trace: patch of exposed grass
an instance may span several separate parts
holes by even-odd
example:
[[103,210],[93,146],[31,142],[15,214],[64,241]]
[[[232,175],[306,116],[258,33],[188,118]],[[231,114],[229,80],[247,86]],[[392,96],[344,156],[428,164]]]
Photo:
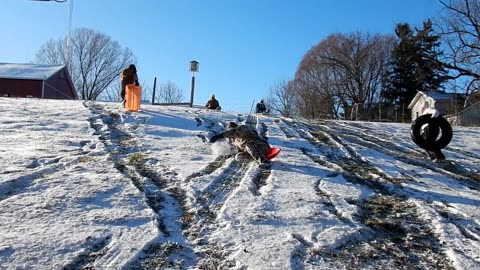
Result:
[[471,178],[477,181],[480,181],[480,174],[473,174],[472,173]]
[[209,248],[203,251],[200,257],[202,258],[197,265],[196,269],[204,270],[217,269],[230,269],[236,266],[235,261],[229,260],[225,258],[225,253],[224,249],[220,246],[216,244],[212,244]]
[[79,162],[84,163],[89,162],[94,160],[94,158],[89,156],[82,156],[78,158]]
[[436,237],[428,223],[424,221],[413,204],[401,196],[377,195],[369,198],[360,205],[361,210],[359,220],[369,228],[361,232],[362,236],[354,238],[333,250],[328,249],[318,250],[313,249],[309,252],[307,261],[319,261],[327,265],[331,269],[341,268],[346,269],[443,269],[447,270],[454,269],[444,252],[445,251]]
[[316,138],[318,140],[322,142],[328,144],[326,143],[330,143],[330,141],[331,141],[329,137],[324,134],[323,132],[313,131],[311,132],[310,132],[312,136]]
[[195,220],[195,212],[191,211],[189,212],[184,212],[181,218],[182,226],[184,229]]
[[135,153],[131,155],[130,155],[128,159],[129,159],[129,164],[133,165],[137,165],[143,163],[145,159],[145,157],[140,153]]
[[360,176],[361,177],[365,179],[372,179],[372,173],[379,174],[381,174],[374,167],[367,163],[361,162],[346,162],[342,164],[342,168],[346,171],[354,175]]
[[184,260],[172,260],[170,257],[175,253],[181,252],[185,248],[177,242],[168,242],[151,244],[148,248],[144,249],[144,251],[147,256],[131,264],[128,269],[184,269],[188,267],[188,262],[186,266]]

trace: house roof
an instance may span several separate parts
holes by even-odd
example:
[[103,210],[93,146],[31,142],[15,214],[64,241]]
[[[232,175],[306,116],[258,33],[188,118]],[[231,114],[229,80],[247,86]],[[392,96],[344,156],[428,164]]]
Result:
[[46,80],[52,76],[66,66],[64,65],[56,65],[34,64],[8,63],[0,63],[0,78],[7,79],[15,79],[38,80]]
[[421,96],[428,97],[436,101],[445,100],[451,100],[455,98],[455,95],[462,97],[464,96],[463,94],[455,93],[449,93],[442,91],[432,91],[428,92],[418,91],[414,98],[413,99],[408,106],[408,109],[412,109],[416,103],[417,103]]

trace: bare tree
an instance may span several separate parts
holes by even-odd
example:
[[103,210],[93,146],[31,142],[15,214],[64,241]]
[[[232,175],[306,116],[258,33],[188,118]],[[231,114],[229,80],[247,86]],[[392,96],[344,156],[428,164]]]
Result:
[[120,80],[115,80],[104,90],[98,97],[98,99],[104,101],[116,102],[120,102],[121,100],[120,91],[121,85]]
[[112,40],[109,36],[91,29],[84,28],[80,28],[73,31],[70,40],[71,51],[67,51],[65,40],[50,40],[43,44],[36,55],[35,62],[47,64],[66,64],[71,74],[76,89],[78,94],[82,99],[95,100],[114,80],[118,80],[120,72],[130,64],[136,63],[135,57],[129,48],[122,48],[117,42]]
[[329,82],[326,80],[328,76],[328,70],[327,66],[317,62],[315,62],[315,57],[311,54],[311,58],[306,61],[302,61],[301,67],[301,71],[297,71],[295,79],[291,86],[296,90],[292,92],[296,94],[296,104],[298,113],[304,117],[309,118],[333,118],[335,117],[332,110],[332,103],[333,101],[331,93],[332,90],[329,86]]
[[276,81],[270,86],[267,101],[270,111],[275,114],[279,114],[286,117],[290,117],[293,116],[295,108],[295,89],[292,81],[283,80]]
[[148,84],[144,82],[142,83],[143,82],[139,83],[142,85],[142,99],[143,101],[147,101],[151,102],[152,100],[153,91],[153,87],[152,87]]
[[[120,89],[121,85],[120,80],[114,80],[105,91],[104,91],[99,95],[97,99],[104,101],[116,102],[120,102],[121,100],[121,96]],[[142,86],[141,97],[142,101],[146,100],[151,101],[152,93],[152,87],[149,85],[143,80],[142,81],[141,79],[140,84]]]
[[480,0],[438,0],[444,7],[444,11],[441,17],[437,20],[437,25],[444,44],[446,48],[442,61],[445,67],[453,72],[452,79],[462,78],[462,81],[467,83],[465,90],[467,96],[478,89],[480,81]]
[[155,99],[157,101],[161,103],[178,103],[182,101],[184,97],[183,96],[183,90],[179,88],[176,84],[170,81],[165,82],[167,83],[163,83],[159,85],[158,90],[156,90]]
[[302,116],[309,118],[343,118],[350,114],[352,107],[356,104],[363,104],[368,110],[378,98],[378,93],[381,89],[385,66],[390,56],[391,49],[394,43],[393,37],[376,34],[372,35],[356,32],[349,34],[332,34],[309,51],[303,58],[295,75],[295,82],[298,88],[299,104],[299,111]]

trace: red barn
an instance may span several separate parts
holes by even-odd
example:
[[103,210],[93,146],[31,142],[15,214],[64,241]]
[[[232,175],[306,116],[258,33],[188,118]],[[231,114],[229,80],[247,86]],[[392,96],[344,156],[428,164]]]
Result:
[[0,63],[0,97],[28,97],[48,99],[79,99],[69,73],[65,65],[24,64],[8,63]]

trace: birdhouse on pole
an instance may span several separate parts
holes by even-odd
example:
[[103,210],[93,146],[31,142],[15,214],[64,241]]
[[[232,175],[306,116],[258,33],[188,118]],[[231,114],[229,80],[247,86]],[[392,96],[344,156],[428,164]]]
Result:
[[192,61],[190,61],[190,71],[193,72],[198,72],[199,70],[199,62],[194,60]]

